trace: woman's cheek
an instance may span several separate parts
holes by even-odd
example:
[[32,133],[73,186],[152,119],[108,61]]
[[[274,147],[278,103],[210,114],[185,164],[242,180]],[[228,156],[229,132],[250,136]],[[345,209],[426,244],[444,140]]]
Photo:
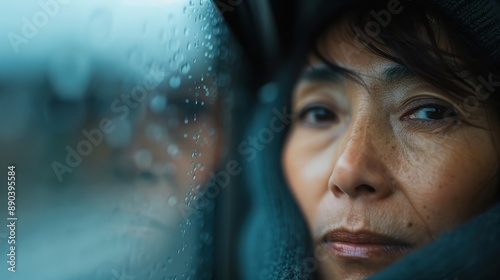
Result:
[[[450,138],[445,144],[422,140],[421,152],[417,155],[412,155],[413,160],[418,158],[413,168],[405,172],[413,174],[401,175],[409,180],[403,184],[408,187],[404,190],[410,202],[429,228],[430,232],[435,236],[452,229],[486,208],[491,202],[491,198],[497,186],[493,181],[496,168],[495,152],[491,143],[488,139],[486,133],[474,133],[475,138],[470,137],[457,139]],[[438,153],[423,151],[440,151]]]
[[328,151],[328,147],[318,148],[320,143],[310,140],[311,136],[304,135],[301,131],[296,131],[291,134],[285,146],[282,164],[285,170],[285,176],[294,196],[299,204],[309,223],[313,221],[318,204],[328,189],[328,181],[330,176],[332,163],[331,164],[332,157]]

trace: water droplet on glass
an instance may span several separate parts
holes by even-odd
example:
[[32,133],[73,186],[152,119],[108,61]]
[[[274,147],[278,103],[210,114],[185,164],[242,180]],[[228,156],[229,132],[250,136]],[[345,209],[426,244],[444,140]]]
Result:
[[181,77],[176,75],[172,77],[171,76],[169,83],[170,87],[174,89],[179,88],[181,84]]
[[177,156],[179,153],[179,147],[175,144],[171,144],[169,145],[168,145],[167,149],[167,153],[171,156]]
[[178,62],[173,59],[171,59],[170,61],[169,59],[169,64],[170,68],[172,71],[176,71],[180,64],[178,63],[180,62]]
[[184,64],[181,68],[181,73],[186,74],[190,71],[190,65],[191,64],[188,63]]
[[150,107],[151,111],[155,113],[159,113],[163,112],[167,104],[167,100],[165,95],[156,95],[151,99],[150,103]]
[[179,52],[180,53],[175,54],[174,57],[174,61],[177,61],[175,62],[180,63],[185,60],[185,56],[184,54]]
[[159,141],[165,138],[165,134],[166,134],[164,129],[162,126],[155,124],[151,124],[147,126],[146,130],[146,134],[148,137],[149,138],[156,141]]
[[135,153],[134,158],[136,165],[140,168],[148,168],[151,164],[153,160],[153,159],[152,155],[150,151],[146,149],[141,149]]
[[184,124],[188,124],[189,122],[188,117],[185,117]]
[[174,206],[176,205],[178,200],[176,196],[173,195],[169,197],[167,202],[169,206]]

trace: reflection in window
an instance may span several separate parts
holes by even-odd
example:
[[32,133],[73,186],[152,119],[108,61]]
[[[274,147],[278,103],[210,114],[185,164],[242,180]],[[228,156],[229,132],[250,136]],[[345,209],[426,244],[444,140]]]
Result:
[[18,173],[17,186],[17,214],[19,226],[16,235],[18,243],[16,273],[12,275],[2,268],[1,279],[121,279],[207,279],[212,277],[211,262],[213,200],[202,197],[215,169],[224,161],[224,147],[227,141],[227,122],[231,99],[226,88],[229,80],[225,68],[233,55],[226,45],[228,33],[214,4],[208,1],[143,1],[123,0],[103,1],[22,0],[1,9],[0,30],[9,38],[0,44],[0,155],[2,167],[15,163]]

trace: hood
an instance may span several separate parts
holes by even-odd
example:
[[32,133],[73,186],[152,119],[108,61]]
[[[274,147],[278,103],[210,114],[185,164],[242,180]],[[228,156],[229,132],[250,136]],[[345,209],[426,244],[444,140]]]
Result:
[[[222,13],[242,45],[253,72],[248,82],[248,88],[253,89],[253,117],[244,138],[256,137],[263,131],[271,131],[272,136],[262,149],[256,149],[253,157],[241,161],[248,164],[244,168],[246,188],[251,197],[251,205],[240,235],[238,268],[240,279],[315,279],[316,267],[309,243],[310,238],[303,218],[285,182],[281,169],[281,151],[287,130],[272,130],[270,124],[272,118],[277,118],[287,127],[287,106],[294,79],[297,75],[307,50],[307,41],[322,23],[348,5],[358,1],[337,0],[331,1],[245,1],[233,11]],[[500,271],[499,267],[500,259],[495,255],[500,248],[497,240],[500,235],[500,206],[496,205],[487,211],[389,267],[371,278],[376,279],[495,279]],[[439,9],[466,34],[477,41],[496,63],[500,63],[500,2],[491,0],[465,1],[450,1],[428,1]],[[246,150],[242,148],[237,151],[244,156]]]

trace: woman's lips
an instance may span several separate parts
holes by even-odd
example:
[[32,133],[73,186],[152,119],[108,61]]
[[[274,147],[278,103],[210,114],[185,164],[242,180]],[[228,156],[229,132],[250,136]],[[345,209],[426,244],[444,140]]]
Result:
[[392,258],[399,257],[407,253],[411,250],[411,246],[407,243],[391,237],[367,231],[362,231],[352,232],[341,230],[336,230],[328,233],[324,236],[323,241],[327,248],[331,250],[334,255],[338,257],[350,259]]
[[115,227],[120,233],[124,233],[134,235],[164,234],[172,230],[173,226],[171,227],[164,223],[156,219],[150,217],[146,215],[138,213],[131,213],[125,212],[118,216],[121,218],[116,218],[115,221],[117,223]]

